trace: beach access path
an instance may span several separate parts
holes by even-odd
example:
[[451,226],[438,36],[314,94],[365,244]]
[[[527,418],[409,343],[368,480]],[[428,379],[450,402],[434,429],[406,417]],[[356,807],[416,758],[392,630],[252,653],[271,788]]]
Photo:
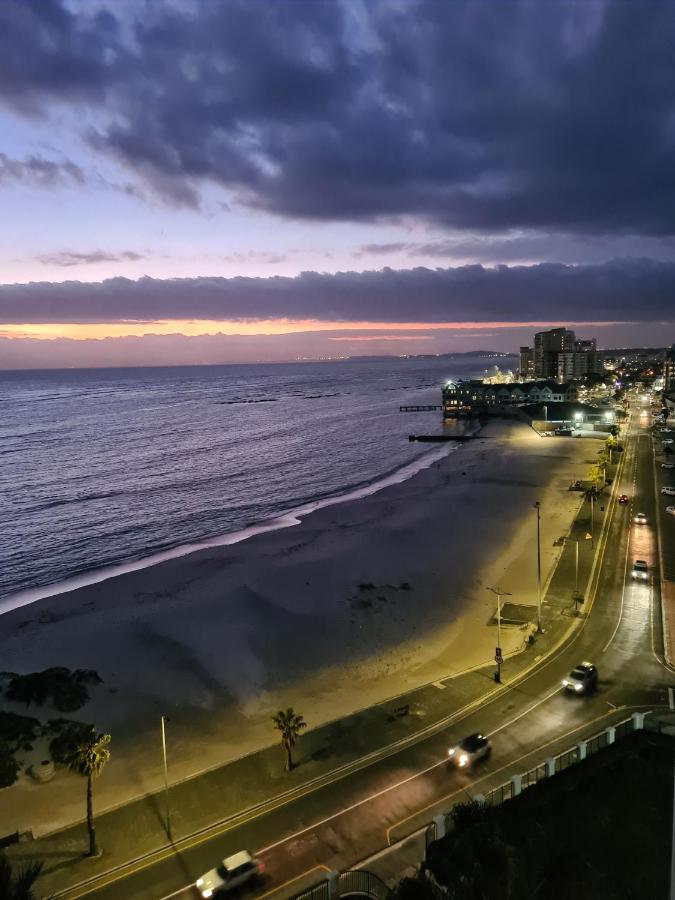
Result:
[[[105,682],[76,717],[112,734],[112,759],[97,784],[96,805],[100,813],[159,790],[163,782],[159,716],[168,715],[169,778],[172,785],[262,749],[261,764],[278,785],[284,782],[270,716],[290,704],[309,722],[308,746],[322,724],[334,723],[329,752],[318,747],[304,773],[320,772],[346,752],[360,754],[386,743],[390,731],[409,728],[415,717],[406,716],[384,729],[366,729],[357,742],[344,717],[472,668],[483,668],[493,657],[495,596],[485,588],[499,583],[521,607],[536,604],[536,499],[541,503],[543,578],[548,577],[583,498],[567,489],[572,481],[584,476],[598,449],[598,441],[540,437],[520,422],[490,422],[478,440],[449,450],[447,457],[407,481],[358,500],[312,512],[297,526],[262,535],[237,545],[203,551],[33,604],[0,617],[4,669],[24,672],[56,665],[97,669]],[[53,782],[36,786],[25,777],[1,794],[0,834],[30,830],[39,835],[82,819],[84,789],[76,777],[60,770]],[[501,643],[506,657],[523,646],[524,629],[504,624]],[[148,822],[161,817],[154,801],[147,801]],[[248,803],[246,779],[238,802]]]

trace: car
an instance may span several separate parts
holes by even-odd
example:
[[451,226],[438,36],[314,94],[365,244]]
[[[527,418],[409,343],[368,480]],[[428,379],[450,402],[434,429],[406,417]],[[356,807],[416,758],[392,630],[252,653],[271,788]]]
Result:
[[667,469],[674,469],[675,467],[675,463],[662,463],[660,468]]
[[663,494],[671,496],[675,496],[675,487],[670,486],[666,486],[661,488],[661,494]]
[[674,443],[674,440],[672,439],[662,439],[661,443],[664,445],[670,445]]
[[668,506],[665,511],[667,514],[675,516],[675,506]]
[[627,504],[629,501],[628,495],[623,494],[618,497],[618,503],[621,504]]
[[663,427],[660,429],[661,433],[670,433],[671,429],[666,427]]
[[634,523],[640,525],[647,524],[647,519],[646,515],[642,512],[638,512],[634,518]]
[[631,579],[646,581],[648,578],[648,565],[646,561],[642,560],[635,560],[631,572]]
[[575,668],[567,677],[562,680],[562,684],[566,691],[572,692],[576,694],[585,694],[590,692],[596,687],[598,674],[597,669],[591,662],[584,661]]
[[196,881],[195,886],[203,898],[209,898],[216,894],[228,892],[253,879],[259,878],[263,870],[263,866],[261,862],[253,857],[248,851],[241,851],[222,860],[220,864],[206,873]]
[[491,744],[488,738],[479,733],[475,733],[468,736],[459,742],[456,746],[449,748],[448,753],[449,761],[460,768],[469,768],[476,762],[486,757],[491,752]]

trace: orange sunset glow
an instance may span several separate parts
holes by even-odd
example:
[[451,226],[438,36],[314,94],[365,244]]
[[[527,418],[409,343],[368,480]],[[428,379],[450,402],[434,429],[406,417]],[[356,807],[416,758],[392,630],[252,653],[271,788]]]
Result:
[[[523,327],[553,327],[565,324],[557,321],[537,322],[528,321],[508,322],[503,321],[487,322],[357,322],[306,320],[295,320],[281,318],[239,321],[233,320],[172,320],[149,322],[75,323],[42,323],[8,324],[0,327],[0,337],[46,340],[64,338],[75,340],[91,340],[122,337],[141,337],[148,334],[161,335],[180,334],[187,336],[216,335],[278,335],[308,332],[355,331],[417,331],[505,329]],[[584,324],[600,326],[618,324],[614,322],[593,322]]]

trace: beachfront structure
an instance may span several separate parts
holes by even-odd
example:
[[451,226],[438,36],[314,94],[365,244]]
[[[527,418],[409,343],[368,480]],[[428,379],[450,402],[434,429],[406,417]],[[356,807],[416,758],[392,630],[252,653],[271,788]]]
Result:
[[442,390],[443,408],[444,418],[452,418],[517,407],[530,404],[577,401],[577,387],[570,383],[560,384],[551,380],[495,385],[478,380],[447,381]]

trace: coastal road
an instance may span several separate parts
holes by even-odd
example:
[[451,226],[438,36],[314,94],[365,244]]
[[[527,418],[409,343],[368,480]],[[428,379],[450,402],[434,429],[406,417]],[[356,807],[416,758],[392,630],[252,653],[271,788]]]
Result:
[[[377,854],[429,821],[437,810],[506,781],[515,772],[519,772],[574,744],[577,740],[638,709],[668,708],[675,675],[663,662],[657,541],[655,524],[662,502],[655,494],[653,451],[648,419],[632,409],[617,492],[629,494],[630,504],[612,508],[592,609],[568,643],[513,686],[507,686],[491,700],[448,727],[380,761],[279,807],[260,812],[215,837],[185,846],[162,860],[88,893],[68,892],[67,897],[126,898],[198,898],[193,881],[225,856],[244,848],[251,848],[266,866],[263,883],[246,897],[288,896],[317,880],[329,869],[344,870]],[[494,748],[490,758],[472,773],[458,772],[447,765],[447,747],[474,730],[489,734]],[[589,697],[568,696],[560,690],[561,679],[582,659],[591,659],[599,667],[600,679],[598,691]],[[633,559],[644,559],[650,567],[647,583],[631,579]],[[637,511],[647,514],[648,524],[640,526],[632,522]],[[365,863],[367,868],[377,869],[378,864]]]

